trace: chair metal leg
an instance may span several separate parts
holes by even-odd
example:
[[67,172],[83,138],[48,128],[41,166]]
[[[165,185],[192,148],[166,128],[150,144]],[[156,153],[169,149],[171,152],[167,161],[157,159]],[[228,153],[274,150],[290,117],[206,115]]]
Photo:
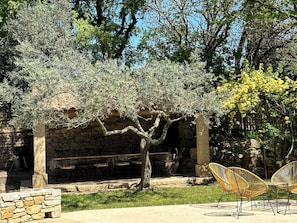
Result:
[[[273,213],[275,216],[275,213],[271,200],[268,198],[267,202],[269,203]],[[265,206],[265,199],[264,201],[264,208]]]
[[[268,205],[269,204],[272,211],[275,216],[275,212],[271,201],[270,198],[271,193],[268,193],[270,194],[266,197],[263,196],[263,200],[262,198],[263,202],[263,207],[266,208],[266,201]],[[256,206],[257,206],[257,204],[253,205]],[[251,201],[252,202],[253,202],[252,198]],[[277,206],[277,202],[276,200],[276,204]],[[253,211],[253,208],[252,209]]]
[[219,205],[222,199],[226,194],[227,196],[227,193],[223,192],[222,193],[217,203],[217,207],[219,207]]
[[239,217],[242,212],[242,204],[243,200],[240,196],[240,200],[237,200],[237,213],[236,218],[239,219]]
[[277,213],[279,213],[278,206],[279,206],[278,199],[279,188],[277,186],[276,193],[276,209]]
[[290,196],[291,194],[289,190],[287,190],[287,195],[288,195],[285,209],[284,215],[286,215],[286,213],[289,205],[289,209],[290,207]]
[[[256,202],[252,199],[250,200],[251,204],[251,211],[255,210],[253,208],[254,205],[256,207],[257,206]],[[264,204],[265,206],[265,201]],[[254,204],[253,205],[253,203],[254,203]]]
[[[284,215],[286,215],[288,209],[288,205],[290,208],[290,197],[291,193],[288,189],[286,190],[287,196],[287,200],[285,206]],[[277,213],[280,213],[279,206],[279,198],[278,200],[279,196],[279,190],[281,189],[277,189],[276,194],[276,207]]]

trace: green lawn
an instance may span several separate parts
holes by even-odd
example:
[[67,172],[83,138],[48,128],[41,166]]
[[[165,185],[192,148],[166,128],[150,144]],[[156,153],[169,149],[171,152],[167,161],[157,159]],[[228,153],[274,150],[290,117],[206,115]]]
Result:
[[[223,192],[217,184],[210,184],[210,185],[164,188],[156,188],[153,190],[146,190],[135,193],[131,190],[125,190],[107,191],[89,194],[67,195],[62,195],[62,211],[66,212],[73,211],[91,209],[114,208],[130,207],[166,205],[185,204],[194,204],[201,203],[216,202]],[[232,194],[224,196],[223,201],[234,201],[237,197]]]
[[[88,194],[62,195],[62,212],[68,212],[82,210],[92,209],[115,208],[131,207],[154,206],[184,204],[193,204],[204,203],[217,202],[222,193],[221,188],[215,183],[207,185],[163,188],[155,188],[152,190],[149,189],[135,193],[133,190],[122,190],[106,191]],[[231,194],[230,193],[225,195],[222,201],[226,202],[231,201],[236,201],[237,198],[235,194]],[[279,196],[286,199],[287,196],[285,191],[281,189]],[[270,199],[275,199],[275,194],[269,192],[266,194],[271,196]],[[263,197],[261,196],[256,199],[267,199],[267,196]],[[296,195],[295,198],[291,197],[296,200]]]

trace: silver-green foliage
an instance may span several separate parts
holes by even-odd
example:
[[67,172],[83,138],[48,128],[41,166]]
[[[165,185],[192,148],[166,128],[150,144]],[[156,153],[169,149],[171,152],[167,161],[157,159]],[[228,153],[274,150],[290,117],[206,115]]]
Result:
[[113,61],[107,61],[95,65],[97,72],[91,73],[85,76],[81,76],[76,82],[78,103],[85,118],[90,120],[99,117],[103,119],[114,111],[118,111],[120,115],[135,120],[138,116],[140,111],[147,110],[154,114],[175,115],[186,118],[200,114],[221,114],[223,111],[221,107],[221,96],[214,92],[213,84],[215,80],[214,75],[205,71],[203,63],[198,59],[197,54],[193,56],[192,63],[188,64],[175,63],[168,60],[160,61],[153,61],[141,67],[136,68],[132,70]]
[[[12,106],[13,122],[16,126],[22,124],[30,128],[39,123],[55,126],[67,126],[71,128],[87,124],[91,121],[96,120],[103,124],[104,119],[116,111],[124,118],[129,118],[134,122],[138,133],[145,135],[145,130],[139,125],[140,111],[150,111],[152,115],[167,119],[172,115],[180,119],[198,115],[221,114],[223,110],[220,103],[222,95],[217,95],[214,91],[213,85],[215,78],[213,74],[206,72],[203,64],[195,52],[192,56],[191,63],[175,63],[168,60],[158,61],[153,61],[145,65],[131,69],[119,61],[109,60],[92,64],[88,58],[75,49],[71,33],[71,11],[68,1],[57,1],[56,4],[46,3],[26,7],[19,11],[16,19],[11,22],[8,27],[13,33],[15,39],[19,41],[18,50],[21,56],[16,59],[17,69],[10,73],[9,78],[2,83],[1,90],[2,100],[10,102]],[[75,108],[78,115],[69,119],[65,112],[71,108]]]
[[[215,78],[213,74],[207,72],[204,68],[205,64],[200,61],[195,53],[192,59],[192,63],[177,63],[167,60],[150,62],[142,68],[138,69],[135,73],[137,86],[141,100],[142,107],[146,108],[152,103],[154,109],[163,111],[169,114],[179,114],[185,116],[192,116],[196,114],[216,113],[220,113],[218,109],[220,101],[216,95],[215,97],[213,90],[214,90],[213,85]],[[215,103],[212,99],[216,99]]]
[[[13,116],[12,124],[25,126],[31,128],[39,124],[44,124],[51,127],[63,127],[73,128],[86,125],[96,120],[105,135],[122,134],[130,130],[140,137],[140,147],[142,167],[139,189],[149,186],[150,177],[152,172],[148,154],[150,147],[159,145],[163,142],[172,123],[179,120],[198,115],[222,114],[220,95],[215,94],[213,86],[215,80],[214,75],[205,71],[204,64],[200,61],[197,53],[193,53],[190,64],[173,62],[168,60],[152,61],[148,64],[131,69],[119,61],[107,60],[93,64],[89,59],[75,48],[69,30],[71,14],[65,1],[60,0],[64,4],[43,4],[25,8],[18,13],[18,19],[11,23],[9,27],[19,44],[17,48],[21,54],[16,60],[17,67],[0,86],[0,101],[10,102]],[[107,129],[103,121],[115,113],[131,121],[131,125],[116,129]],[[161,121],[166,121],[160,135],[155,133],[160,126]],[[32,30],[23,29],[22,24],[32,28]],[[49,32],[42,30],[43,26],[48,27]],[[74,115],[68,111],[76,111]],[[43,20],[47,18],[46,25]],[[27,22],[18,21],[23,19]]]
[[15,64],[17,67],[14,71],[10,72],[8,78],[2,83],[0,95],[2,100],[10,102],[14,118],[14,124],[24,124],[30,127],[35,124],[42,122],[46,123],[54,118],[54,111],[47,109],[49,104],[52,99],[54,94],[57,94],[59,89],[64,90],[62,86],[64,80],[69,80],[76,75],[76,71],[75,66],[82,62],[82,56],[78,52],[74,50],[70,30],[71,8],[69,2],[64,1],[59,1],[55,4],[37,2],[32,6],[27,5],[18,11],[15,19],[10,20],[5,28],[18,43],[16,49],[19,53],[19,56],[15,57]]

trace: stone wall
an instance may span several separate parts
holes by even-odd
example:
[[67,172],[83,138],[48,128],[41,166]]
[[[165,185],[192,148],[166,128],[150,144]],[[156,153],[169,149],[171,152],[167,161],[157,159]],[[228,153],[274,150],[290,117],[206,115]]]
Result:
[[27,148],[26,154],[25,158],[28,166],[32,169],[33,163],[33,139],[32,132],[27,130],[22,129],[13,127],[14,126],[9,125],[9,121],[10,117],[6,107],[1,106],[0,109],[0,170],[8,170],[12,167],[14,160],[15,162],[16,157],[14,153],[14,148],[19,147],[23,147]]
[[0,193],[0,223],[18,223],[44,219],[45,218],[59,218],[61,215],[61,189],[29,189],[20,192],[4,193]]
[[[47,129],[46,132],[47,167],[49,168],[49,163],[52,158],[57,158],[73,156],[84,156],[117,154],[134,153],[139,153],[140,138],[135,133],[129,132],[120,135],[104,136],[98,124],[94,122],[85,127],[81,127],[74,129],[61,128],[57,129]],[[189,148],[195,146],[195,130],[191,127],[189,122],[179,122],[173,126],[169,132],[166,140],[160,146],[153,148],[151,152],[156,152],[167,151],[172,147],[184,148],[185,147]],[[124,120],[118,117],[113,117],[113,118],[106,120],[107,129],[116,129],[123,128],[129,124],[131,124],[128,120]]]
[[[122,135],[104,136],[98,124],[94,122],[85,127],[80,127],[73,129],[62,128],[56,129],[46,129],[46,139],[47,159],[48,161],[53,158],[57,158],[71,156],[81,156],[104,155],[114,154],[121,153],[134,153],[139,152],[139,144],[140,140],[134,133],[128,132]],[[128,121],[124,121],[117,117],[112,118],[114,119],[107,120],[107,129],[113,129],[122,128],[129,123]]]
[[[121,135],[103,136],[102,131],[96,122],[88,124],[88,126],[71,129],[64,128],[50,129],[46,128],[46,150],[47,172],[50,176],[50,159],[57,158],[75,156],[93,156],[126,153],[139,153],[139,149],[140,139],[135,133],[129,132]],[[18,189],[19,181],[32,179],[30,175],[33,170],[34,165],[33,152],[33,136],[32,131],[17,129],[9,125],[9,114],[6,108],[0,107],[0,170],[4,170],[8,172],[7,183],[14,186],[6,185],[6,189]],[[195,147],[196,140],[195,137],[195,126],[191,124],[191,120],[174,123],[170,129],[167,137],[163,144],[152,149],[151,152],[164,152],[176,148],[181,149]],[[131,123],[126,118],[125,120],[115,116],[105,121],[108,130],[123,128]],[[14,148],[25,146],[28,150],[25,157],[18,158],[14,153]],[[24,159],[28,167],[24,168],[19,168],[19,164],[24,167]],[[144,128],[149,128],[151,123],[144,125]],[[185,156],[189,157],[188,150],[185,150]],[[194,169],[194,163],[191,165]]]
[[[226,166],[238,166],[242,167],[251,171],[259,176],[264,179],[270,178],[279,168],[278,162],[282,161],[282,149],[281,145],[274,145],[275,147],[268,148],[264,149],[264,145],[262,145],[258,140],[252,139],[247,140],[241,137],[239,138],[231,137],[222,138],[219,143],[215,143],[216,146],[212,146],[212,155],[211,162],[217,162]],[[294,157],[290,157],[291,162],[292,161],[297,159]]]

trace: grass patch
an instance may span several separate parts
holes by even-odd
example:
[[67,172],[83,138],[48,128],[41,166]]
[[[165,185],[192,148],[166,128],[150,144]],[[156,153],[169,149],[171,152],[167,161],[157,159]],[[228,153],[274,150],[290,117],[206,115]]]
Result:
[[[215,182],[214,184],[195,186],[163,188],[156,188],[153,190],[146,190],[135,193],[133,190],[123,190],[107,191],[88,194],[62,195],[62,212],[68,212],[82,210],[100,209],[109,208],[139,207],[148,206],[176,205],[179,204],[193,204],[217,202],[222,193],[221,189]],[[265,196],[260,196],[254,199],[275,199],[276,195],[274,190],[270,190]],[[222,202],[236,201],[237,199],[236,195],[230,193],[222,198]],[[279,197],[281,199],[286,199],[287,197],[285,190],[280,190]],[[292,195],[292,199],[297,198]]]
[[[181,187],[163,188],[159,188],[152,190],[146,190],[136,193],[130,190],[124,190],[108,191],[88,194],[70,195],[62,195],[62,211],[65,212],[92,209],[115,208],[131,207],[152,206],[186,204],[193,204],[202,203],[217,202],[218,198],[221,196],[222,192],[221,188],[216,184],[209,184],[211,185]],[[223,201],[235,201],[237,197],[233,194],[230,194],[224,197]]]

